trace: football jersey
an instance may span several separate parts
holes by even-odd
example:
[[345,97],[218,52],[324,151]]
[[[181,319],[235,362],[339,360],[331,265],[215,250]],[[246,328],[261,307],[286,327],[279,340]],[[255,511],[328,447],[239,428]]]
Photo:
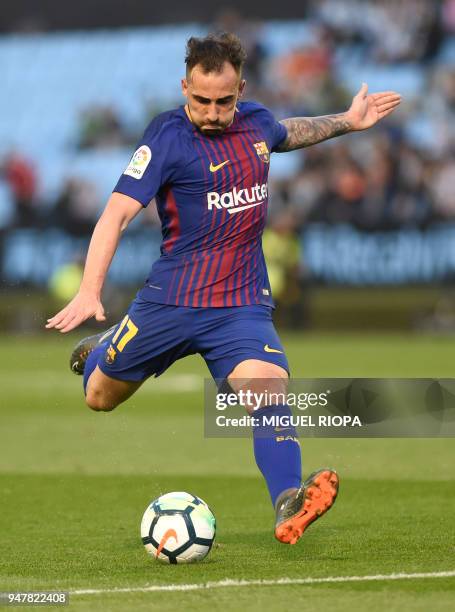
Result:
[[136,199],[145,207],[155,198],[162,227],[161,257],[153,264],[150,274],[138,295],[152,302],[191,307],[226,307],[259,304],[273,305],[270,286],[262,249],[262,234],[266,221],[268,197],[268,178],[270,155],[287,135],[286,128],[275,119],[269,110],[256,102],[240,102],[237,106],[233,122],[222,134],[207,137],[191,123],[183,107],[160,114],[149,124],[127,168],[113,190]]

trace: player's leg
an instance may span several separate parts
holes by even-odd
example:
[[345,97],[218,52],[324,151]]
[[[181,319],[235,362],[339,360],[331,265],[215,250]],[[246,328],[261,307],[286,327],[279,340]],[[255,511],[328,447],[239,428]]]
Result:
[[[267,484],[272,503],[276,507],[277,500],[284,494],[296,493],[302,483],[301,453],[300,444],[295,427],[291,424],[284,426],[277,426],[277,421],[285,417],[289,418],[293,415],[287,403],[288,373],[284,366],[258,359],[246,359],[237,364],[227,378],[229,385],[235,392],[248,391],[256,398],[262,398],[257,409],[258,402],[254,401],[253,406],[245,406],[249,413],[254,415],[256,424],[253,430],[253,441],[255,460]],[[273,346],[282,348],[276,339]],[[275,401],[270,401],[271,396]]]
[[95,411],[110,411],[127,399],[138,389],[142,382],[118,380],[104,374],[97,365],[100,358],[106,351],[112,338],[120,326],[115,325],[106,331],[85,338],[76,345],[70,357],[70,368],[76,374],[83,376],[83,386],[87,405]]
[[160,375],[176,360],[192,352],[190,343],[183,337],[190,331],[185,316],[185,310],[170,306],[152,303],[136,297],[122,321],[105,332],[86,338],[78,343],[71,356],[70,365],[73,372],[83,375],[83,383],[86,401],[89,407],[97,411],[109,411],[128,399],[150,375]]
[[143,381],[129,381],[116,379],[109,377],[102,372],[100,368],[96,366],[88,381],[85,398],[88,406],[95,411],[111,411],[130,397],[142,385]]
[[[219,314],[213,313],[209,315],[220,323],[211,330],[206,327],[202,353],[213,376],[218,383],[225,378],[234,390],[249,389],[258,394],[268,392],[284,400],[264,405],[253,413],[260,425],[254,427],[253,439],[256,462],[264,477],[277,514],[275,535],[282,542],[295,543],[302,534],[307,525],[325,511],[315,507],[308,511],[307,494],[317,496],[320,491],[315,491],[323,481],[323,499],[327,499],[325,482],[329,482],[329,502],[325,510],[332,504],[336,496],[338,481],[334,470],[323,470],[302,486],[300,446],[295,428],[291,424],[276,429],[270,423],[285,416],[290,417],[292,412],[286,402],[289,366],[281,342],[273,325],[271,309],[264,306],[225,309],[225,315],[219,310]],[[273,416],[277,419],[264,418]]]
[[[338,477],[335,471],[327,468],[319,470],[310,475],[302,485],[300,446],[294,426],[278,427],[270,423],[270,417],[292,416],[290,408],[285,402],[272,405],[263,405],[253,413],[258,423],[253,430],[255,460],[266,481],[276,513],[275,536],[280,542],[292,544],[296,543],[306,528],[333,505],[338,491]],[[269,395],[281,397],[286,396],[287,384],[287,372],[279,365],[251,359],[243,361],[236,366],[228,377],[229,385],[236,391],[248,389],[258,397]]]
[[[265,479],[273,505],[284,491],[295,491],[301,486],[301,460],[300,447],[295,428],[291,425],[276,433],[273,426],[264,423],[291,416],[290,408],[286,403],[289,366],[282,346],[273,324],[270,307],[258,305],[258,306],[215,309],[207,309],[204,314],[204,323],[200,340],[201,352],[213,376],[219,385],[225,379],[235,392],[248,391],[257,398],[262,398],[261,408],[255,412],[256,421],[262,424],[253,428],[254,453],[257,464]],[[264,399],[265,392],[268,400],[272,394],[276,402],[270,406]],[[256,400],[251,407],[245,406],[250,414],[257,405]]]

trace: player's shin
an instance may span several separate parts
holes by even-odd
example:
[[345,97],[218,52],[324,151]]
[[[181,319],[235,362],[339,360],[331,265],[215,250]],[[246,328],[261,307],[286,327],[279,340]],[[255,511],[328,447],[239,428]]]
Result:
[[260,408],[254,412],[255,424],[253,429],[254,451],[256,462],[264,477],[274,506],[278,497],[285,491],[300,487],[302,478],[301,457],[300,446],[295,428],[291,423],[291,411],[288,405],[277,405]]

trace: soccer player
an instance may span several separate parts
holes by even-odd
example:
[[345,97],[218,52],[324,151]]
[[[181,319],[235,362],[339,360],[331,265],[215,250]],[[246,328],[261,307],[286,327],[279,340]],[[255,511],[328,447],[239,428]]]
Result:
[[[94,230],[79,291],[67,306],[50,319],[46,326],[67,333],[92,316],[98,321],[106,320],[101,299],[102,286],[122,232],[142,209],[155,199],[162,225],[162,252],[122,321],[107,332],[81,340],[71,356],[72,371],[82,374],[87,405],[95,411],[110,411],[127,399],[152,375],[159,376],[175,361],[189,354],[201,353],[214,379],[226,381],[236,392],[246,384],[252,392],[286,393],[289,368],[283,347],[272,322],[273,302],[261,245],[267,210],[267,182],[271,152],[280,153],[312,145],[333,137],[371,127],[394,110],[400,102],[400,96],[393,92],[370,94],[364,83],[346,113],[312,118],[291,118],[277,122],[270,111],[256,102],[240,102],[245,86],[241,70],[246,56],[238,37],[225,33],[200,39],[190,38],[187,44],[186,75],[181,82],[186,105],[159,115],[148,126],[124,173],[120,178]],[[300,447],[294,427],[278,434],[263,417],[291,415],[288,405],[265,405],[254,412],[259,423],[253,430],[255,460],[265,479],[276,512],[275,535],[280,542],[295,544],[307,526],[332,506],[338,492],[338,477],[334,469],[321,469],[302,482]]]

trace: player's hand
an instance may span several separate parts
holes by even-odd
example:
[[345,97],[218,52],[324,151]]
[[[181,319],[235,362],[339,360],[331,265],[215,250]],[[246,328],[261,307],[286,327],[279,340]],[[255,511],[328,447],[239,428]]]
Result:
[[368,94],[368,85],[364,82],[361,88],[353,99],[351,106],[345,115],[351,124],[353,130],[363,130],[373,126],[380,120],[387,116],[397,108],[401,101],[401,95],[392,91],[383,92],[372,94]]
[[86,320],[93,317],[98,321],[105,321],[106,319],[103,306],[98,297],[90,293],[79,291],[69,304],[54,316],[47,320],[46,328],[49,329],[55,328],[64,334],[74,329]]

